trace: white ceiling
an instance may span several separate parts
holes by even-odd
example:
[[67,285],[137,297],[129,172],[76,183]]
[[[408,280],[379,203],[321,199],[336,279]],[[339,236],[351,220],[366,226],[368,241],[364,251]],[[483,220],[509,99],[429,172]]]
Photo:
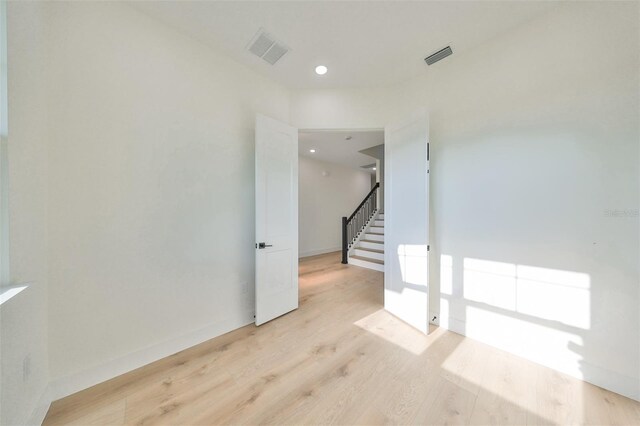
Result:
[[[143,1],[129,3],[134,7],[225,53],[237,61],[290,88],[363,87],[370,87],[395,83],[429,71],[423,59],[428,55],[450,44],[456,56],[514,27],[538,16],[557,6],[555,2],[531,1],[290,1]],[[273,66],[246,51],[247,45],[261,27],[292,50]],[[329,72],[323,76],[316,75],[313,70],[317,64],[327,65]]]
[[[372,169],[362,169],[361,166],[369,165],[377,161],[372,157],[361,153],[358,151],[379,145],[384,143],[384,133],[381,129],[380,131],[299,131],[299,155],[319,160],[342,165],[366,172],[375,173]],[[346,140],[346,136],[351,136],[352,140]],[[310,149],[315,149],[316,153],[310,153]]]

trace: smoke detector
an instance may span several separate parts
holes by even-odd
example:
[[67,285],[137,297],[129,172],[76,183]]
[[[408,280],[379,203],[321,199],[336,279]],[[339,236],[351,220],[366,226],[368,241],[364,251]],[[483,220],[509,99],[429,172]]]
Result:
[[452,54],[453,52],[450,46],[448,46],[428,56],[424,59],[427,64],[428,65],[432,65],[437,62]]
[[285,45],[279,42],[262,28],[260,28],[247,47],[250,52],[259,57],[269,64],[273,65],[281,59],[290,49]]

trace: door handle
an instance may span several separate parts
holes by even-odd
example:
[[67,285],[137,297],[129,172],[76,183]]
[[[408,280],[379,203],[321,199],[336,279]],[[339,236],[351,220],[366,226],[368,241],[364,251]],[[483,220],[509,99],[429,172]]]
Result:
[[272,247],[272,245],[269,245],[264,242],[260,242],[259,244],[258,242],[258,249],[264,249],[268,247]]

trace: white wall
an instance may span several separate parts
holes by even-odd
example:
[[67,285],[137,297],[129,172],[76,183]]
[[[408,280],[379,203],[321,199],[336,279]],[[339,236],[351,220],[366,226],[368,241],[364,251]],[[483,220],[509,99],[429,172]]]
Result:
[[387,122],[390,109],[389,101],[396,100],[391,98],[390,88],[384,87],[382,88],[352,89],[303,89],[293,91],[291,97],[291,122],[299,128],[306,129],[378,129]]
[[9,212],[10,282],[15,285],[28,283],[29,287],[0,306],[0,366],[1,370],[0,403],[0,424],[9,425],[41,422],[47,409],[45,389],[49,381],[47,329],[48,292],[47,229],[47,149],[48,143],[46,97],[46,19],[40,6],[30,3],[10,3],[8,9],[9,38],[8,43],[9,136],[8,140],[9,170]]
[[344,166],[311,159],[300,155],[299,160],[299,255],[302,257],[341,250],[341,217],[350,215],[364,198],[371,191],[371,173],[356,170]]
[[425,75],[384,91],[296,91],[292,96],[292,124],[307,128],[381,127],[426,106],[430,111],[431,137],[431,252],[430,269],[432,312],[439,312],[443,326],[637,399],[640,398],[639,284],[639,220],[639,151],[639,16],[637,3],[602,3],[565,4],[546,16],[509,32],[464,55],[450,57],[425,71]]
[[[639,196],[639,44],[638,3],[585,3],[564,9],[510,34],[471,54],[454,58],[436,70],[430,83],[432,136],[434,143],[432,178],[435,238],[434,263],[441,256],[453,266],[440,265],[441,318],[450,328],[626,395],[640,399],[639,278],[638,220]],[[628,217],[608,217],[608,211],[620,209],[635,212]]]
[[50,304],[49,314],[51,366],[54,396],[62,396],[253,321],[254,237],[254,127],[256,111],[283,120],[288,120],[288,91],[122,3],[51,3],[48,76],[50,92],[49,206]]

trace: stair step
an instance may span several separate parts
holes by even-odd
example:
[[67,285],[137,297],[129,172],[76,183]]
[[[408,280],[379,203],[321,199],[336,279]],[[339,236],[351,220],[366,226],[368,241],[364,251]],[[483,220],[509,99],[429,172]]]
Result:
[[384,265],[379,264],[367,261],[365,261],[357,259],[350,259],[348,264],[364,268],[369,269],[375,270],[380,272],[384,272]]
[[376,241],[383,242],[384,240],[384,234],[379,234],[367,232],[366,234],[365,232],[365,239],[371,241]]
[[379,260],[384,260],[384,251],[380,250],[362,247],[356,247],[353,251],[352,256],[357,256],[362,257]]
[[348,260],[348,264],[369,269],[375,270],[380,272],[384,272],[384,262],[381,260],[372,259],[367,257],[361,256],[350,256]]
[[384,265],[384,261],[382,260],[375,259],[361,256],[353,255],[355,256],[350,256],[350,259],[354,259],[358,260],[363,261],[374,263],[381,265]]
[[356,247],[356,249],[360,250],[364,250],[370,252],[378,253],[380,254],[384,254],[384,250],[370,248],[362,247]]
[[383,250],[384,248],[384,243],[380,241],[375,241],[363,239],[364,240],[360,240],[359,247],[361,248],[365,248]]

